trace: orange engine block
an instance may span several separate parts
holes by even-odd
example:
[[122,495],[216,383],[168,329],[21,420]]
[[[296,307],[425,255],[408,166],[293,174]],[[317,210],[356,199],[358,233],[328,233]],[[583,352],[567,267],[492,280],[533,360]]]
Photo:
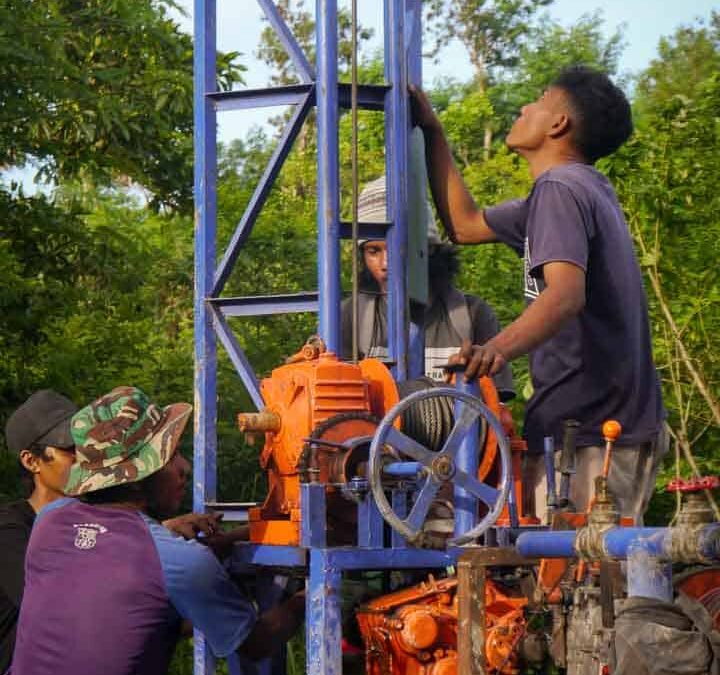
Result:
[[[458,611],[456,596],[457,582],[455,578],[435,580],[431,575],[426,582],[376,599],[357,610],[357,619],[365,645],[367,675],[457,675],[457,633]],[[508,675],[518,673],[518,646],[526,627],[524,611],[528,599],[522,597],[512,597],[498,584],[488,578],[485,588],[486,635],[485,658],[490,672]]]
[[237,417],[240,430],[250,434],[263,433],[266,439],[259,461],[268,476],[268,493],[263,505],[249,511],[251,541],[258,543],[298,545],[300,537],[300,483],[305,479],[328,484],[328,541],[337,544],[348,543],[348,524],[354,521],[356,509],[352,502],[343,498],[335,486],[347,482],[361,470],[360,464],[367,460],[369,441],[386,409],[397,402],[398,395],[392,376],[381,362],[369,359],[357,364],[342,362],[331,352],[304,349],[291,362],[272,371],[271,376],[262,380],[261,391],[267,407],[259,413],[242,413]]

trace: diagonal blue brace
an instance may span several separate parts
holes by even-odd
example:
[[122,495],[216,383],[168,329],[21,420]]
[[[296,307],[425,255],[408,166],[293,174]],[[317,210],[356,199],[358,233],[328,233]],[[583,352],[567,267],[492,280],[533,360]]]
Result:
[[303,51],[279,12],[275,4],[272,0],[257,0],[264,13],[289,55],[303,82],[308,83],[315,80],[315,74]]
[[312,106],[312,94],[308,93],[301,104],[297,106],[278,143],[259,183],[247,207],[241,220],[232,236],[224,255],[217,269],[214,280],[211,296],[219,296],[233,268],[241,247],[249,235],[266,200],[277,176],[289,153],[306,117]]
[[214,322],[215,330],[231,361],[254,403],[258,410],[262,410],[265,406],[258,381],[251,366],[237,340],[224,317],[218,311],[213,308]]

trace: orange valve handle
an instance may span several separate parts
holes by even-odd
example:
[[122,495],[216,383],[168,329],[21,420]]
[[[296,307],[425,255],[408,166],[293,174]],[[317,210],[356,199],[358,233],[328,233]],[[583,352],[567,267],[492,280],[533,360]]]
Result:
[[615,420],[608,420],[603,423],[602,430],[603,437],[606,442],[605,454],[602,473],[603,478],[607,478],[609,473],[612,455],[613,445],[619,437],[622,431],[622,427],[620,423]]
[[606,442],[615,442],[619,437],[622,431],[622,426],[618,421],[614,420],[608,420],[602,424],[602,434]]

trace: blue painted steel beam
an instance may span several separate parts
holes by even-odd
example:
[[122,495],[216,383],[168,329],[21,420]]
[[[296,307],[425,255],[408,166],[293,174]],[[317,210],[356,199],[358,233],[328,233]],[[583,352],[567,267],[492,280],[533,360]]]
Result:
[[[407,72],[408,82],[417,86],[422,86],[422,0],[405,0],[405,47],[407,54]],[[425,347],[424,322],[408,314],[408,377],[415,378],[424,375],[425,369],[425,361],[424,357]]]
[[287,52],[295,67],[300,77],[304,82],[309,83],[315,79],[315,73],[313,68],[308,61],[304,52],[298,43],[272,0],[257,0],[264,13]]
[[236,522],[247,523],[249,519],[248,509],[259,506],[258,502],[226,502],[208,501],[205,505],[206,509],[214,511],[218,511],[223,513],[223,522]]
[[[282,106],[302,103],[306,94],[311,94],[311,104],[315,106],[315,86],[311,84],[296,84],[264,88],[215,92],[207,95],[215,104],[216,111],[239,110],[266,107]],[[390,88],[386,85],[358,85],[358,108],[373,111],[384,111],[385,97]],[[338,103],[340,108],[350,108],[350,85],[346,83],[338,83]]]
[[277,87],[217,92],[208,95],[215,105],[217,111],[237,110],[298,104],[302,103],[308,95],[312,94],[314,102],[314,86],[310,84],[300,84],[298,85],[289,85]]
[[[479,449],[479,419],[477,414],[469,415],[469,406],[458,400],[455,405],[454,414],[455,421],[453,430],[443,449],[444,453],[451,442],[451,438],[457,430],[461,438],[460,445],[455,456],[455,461],[458,471],[464,472],[469,477],[477,477]],[[474,528],[477,522],[478,508],[477,500],[468,489],[455,482],[454,495],[455,521],[454,528],[454,536],[459,537]],[[480,398],[479,382],[476,378],[467,383],[461,373],[456,373],[456,390]],[[467,424],[471,418],[475,420]]]
[[276,178],[290,151],[294,142],[311,107],[311,96],[309,93],[302,103],[297,106],[283,133],[243,215],[241,220],[233,234],[215,274],[214,283],[210,295],[214,297],[219,296],[233,268],[241,247],[249,235],[268,196]]
[[305,293],[259,296],[230,297],[216,298],[211,299],[210,303],[225,317],[244,317],[318,311],[318,296],[317,292]]
[[308,563],[308,553],[305,548],[293,546],[252,544],[243,543],[235,546],[231,564],[234,569],[239,570],[251,565],[287,567],[306,567]]
[[325,483],[305,483],[300,486],[301,513],[302,517],[300,539],[301,546],[309,548],[324,548],[326,544],[326,525],[327,521]]
[[[367,110],[382,111],[385,109],[386,94],[390,89],[389,85],[380,85],[358,84],[357,90],[358,108]],[[351,84],[342,82],[338,84],[338,103],[341,108],[350,109],[351,105]]]
[[443,551],[437,550],[409,548],[401,549],[375,549],[361,550],[350,548],[336,548],[325,551],[330,564],[344,570],[366,569],[371,570],[395,569],[430,568],[440,568],[455,564],[458,556],[464,550],[459,548],[451,548]]
[[383,545],[384,528],[385,524],[374,499],[368,494],[358,505],[358,546],[362,548],[381,548]]
[[[260,389],[259,383],[251,366],[237,340],[234,334],[228,325],[224,317],[215,310],[213,310],[215,330],[223,345],[231,361],[248,392],[255,406],[260,410],[264,408],[265,404]],[[215,500],[215,493],[213,492],[211,499]]]
[[[372,223],[358,223],[359,229],[359,239],[376,240],[381,240],[385,239],[390,223],[386,222],[374,222]],[[345,221],[340,221],[340,237],[344,239],[352,239],[352,226],[351,222]]]
[[[194,179],[195,209],[194,306],[195,355],[194,362],[194,434],[193,511],[204,512],[206,501],[216,499],[216,386],[217,356],[212,314],[204,299],[211,295],[215,257],[216,225],[216,181],[217,165],[215,136],[216,120],[214,106],[205,94],[216,90],[216,10],[214,0],[194,0],[194,152],[195,156]],[[201,633],[195,631],[193,662],[195,672],[201,674],[214,672],[214,659]]]
[[340,590],[342,576],[340,568],[333,563],[328,551],[314,548],[310,553],[310,571],[306,604],[306,659],[308,675],[342,675],[342,659],[341,642],[342,636]]
[[388,308],[387,325],[389,357],[395,363],[394,374],[397,380],[406,380],[409,374],[408,346],[409,306],[407,302],[407,287],[405,275],[405,261],[407,257],[407,180],[409,117],[407,87],[408,83],[405,44],[405,22],[404,2],[400,0],[386,0],[384,18],[385,54],[385,79],[393,86],[386,95],[385,118],[387,194],[387,207],[389,219],[393,224],[388,233]]
[[451,547],[445,550],[406,548],[391,549],[383,548],[358,549],[354,547],[320,548],[310,550],[303,547],[239,543],[235,546],[232,562],[233,567],[238,569],[252,565],[258,565],[276,567],[304,567],[312,550],[322,551],[332,566],[344,570],[377,570],[388,569],[443,568],[455,564],[459,555],[467,550],[460,547]]
[[337,0],[316,0],[317,84],[317,161],[318,165],[317,190],[319,321],[319,333],[329,350],[339,353],[341,349],[340,334],[340,257],[339,234],[339,154],[338,121],[339,117],[337,73],[337,44],[338,38],[337,15]]
[[[400,519],[404,520],[407,515],[407,494],[406,490],[396,489],[391,492],[391,503],[393,511]],[[393,528],[391,534],[391,547],[394,549],[400,549],[407,548],[407,542],[403,536]]]

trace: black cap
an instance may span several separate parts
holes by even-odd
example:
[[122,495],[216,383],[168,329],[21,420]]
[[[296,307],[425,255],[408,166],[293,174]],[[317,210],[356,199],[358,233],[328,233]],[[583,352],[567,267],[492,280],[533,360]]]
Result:
[[5,429],[6,446],[12,451],[18,453],[36,443],[42,445],[64,448],[68,448],[74,445],[70,430],[70,418],[78,411],[78,407],[66,397],[52,390],[47,389],[35,392],[9,417]]

